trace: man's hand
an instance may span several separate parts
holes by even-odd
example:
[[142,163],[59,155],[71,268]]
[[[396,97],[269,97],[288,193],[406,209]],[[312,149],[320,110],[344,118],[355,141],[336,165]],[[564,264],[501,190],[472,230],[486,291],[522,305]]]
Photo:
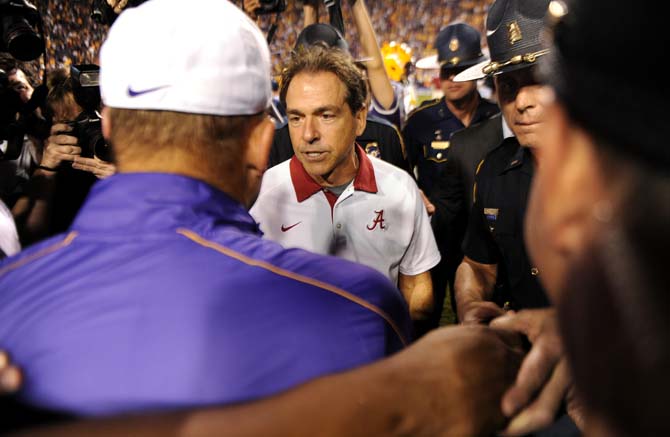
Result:
[[72,165],[72,167],[76,169],[93,173],[97,178],[102,179],[106,178],[112,175],[116,172],[116,168],[114,164],[101,160],[97,157],[91,158],[87,158],[79,156],[76,156]]
[[492,320],[505,314],[503,309],[493,302],[487,301],[473,301],[466,306],[461,316],[459,313],[459,319],[462,324],[487,324]]
[[244,0],[243,4],[243,8],[246,14],[250,16],[254,21],[258,18],[256,12],[256,11],[260,6],[260,0]]
[[66,124],[59,123],[52,126],[51,130],[51,134],[47,139],[40,166],[55,169],[59,166],[62,161],[72,161],[81,154],[81,148],[77,146],[78,142],[77,138],[66,133],[73,129]]
[[22,376],[20,370],[10,362],[9,357],[5,351],[0,351],[0,395],[5,395],[14,393],[20,388],[22,381]]
[[436,208],[435,208],[434,204],[432,204],[428,198],[424,193],[423,190],[419,190],[428,215],[431,216],[435,213]]
[[519,334],[499,332],[483,326],[453,326],[432,331],[405,350],[390,359],[398,368],[396,374],[406,374],[408,379],[404,397],[400,403],[410,405],[415,428],[406,429],[408,435],[444,436],[479,435],[490,435],[504,426],[505,421],[498,400],[513,381],[524,354]]
[[543,428],[551,424],[572,383],[567,361],[563,353],[555,309],[539,309],[537,310],[524,310],[517,313],[511,312],[490,322],[492,327],[517,332],[527,336],[532,345],[531,350],[523,361],[514,385],[505,394],[501,402],[502,412],[511,419],[505,431],[507,435],[523,435]]
[[127,4],[128,0],[107,0],[108,5],[113,8],[113,9],[116,14],[120,14]]

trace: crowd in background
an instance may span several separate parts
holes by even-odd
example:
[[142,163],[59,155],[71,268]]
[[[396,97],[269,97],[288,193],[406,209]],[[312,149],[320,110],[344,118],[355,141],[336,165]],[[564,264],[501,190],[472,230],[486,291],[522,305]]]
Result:
[[[408,44],[412,49],[414,58],[418,59],[436,53],[433,46],[435,37],[441,28],[454,21],[466,22],[482,32],[484,28],[484,19],[492,0],[475,0],[446,2],[435,0],[399,0],[395,1],[369,0],[366,3],[380,44],[393,41]],[[289,1],[287,9],[280,17],[277,30],[271,45],[275,69],[279,67],[295,44],[298,33],[302,26],[302,3]],[[347,25],[346,30],[346,39],[354,56],[360,55],[360,45],[353,25]],[[341,4],[345,23],[352,23],[349,3],[344,0]],[[267,29],[275,17],[273,15],[262,18],[262,27]],[[321,6],[319,22],[329,22],[325,8]]]
[[[484,18],[492,0],[472,0],[447,2],[436,0],[369,0],[366,2],[380,44],[392,41],[407,43],[412,49],[415,60],[434,53],[434,38],[440,28],[455,20],[464,21],[483,32]],[[47,36],[46,41],[48,70],[80,63],[97,63],[97,56],[107,28],[95,22],[90,17],[92,3],[75,0],[44,0],[36,4],[44,19]],[[287,0],[287,10],[280,15],[277,30],[272,42],[271,47],[275,69],[280,69],[282,59],[286,58],[293,46],[303,22],[301,1]],[[354,26],[349,24],[346,28],[346,38],[354,55],[361,53]],[[24,65],[35,83],[39,82],[43,68],[42,59]],[[348,1],[341,1],[345,23],[352,23]],[[266,32],[275,15],[262,18],[262,26]],[[327,22],[326,8],[320,7],[320,22]]]

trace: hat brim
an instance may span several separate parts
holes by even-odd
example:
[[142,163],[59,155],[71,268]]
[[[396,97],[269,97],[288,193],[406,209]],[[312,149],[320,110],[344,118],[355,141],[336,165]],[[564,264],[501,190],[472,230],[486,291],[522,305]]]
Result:
[[433,70],[439,70],[443,68],[448,69],[453,69],[468,68],[473,65],[477,65],[481,62],[483,62],[478,59],[486,59],[485,57],[481,57],[469,60],[462,61],[457,64],[443,64],[439,62],[438,55],[433,55],[420,59],[417,63],[416,68],[420,69]]
[[438,61],[438,54],[433,55],[422,58],[417,61],[415,66],[417,69],[430,70],[440,70],[440,65]]
[[483,73],[483,68],[491,62],[489,60],[485,60],[481,62],[472,66],[458,74],[453,79],[454,82],[463,82],[477,80],[486,77],[486,74]]
[[453,80],[455,82],[463,82],[481,79],[489,76],[493,77],[502,74],[507,73],[521,69],[528,68],[538,65],[537,62],[530,63],[524,62],[517,64],[511,64],[500,68],[493,73],[485,74],[482,70],[491,63],[488,59],[467,69],[455,76]]

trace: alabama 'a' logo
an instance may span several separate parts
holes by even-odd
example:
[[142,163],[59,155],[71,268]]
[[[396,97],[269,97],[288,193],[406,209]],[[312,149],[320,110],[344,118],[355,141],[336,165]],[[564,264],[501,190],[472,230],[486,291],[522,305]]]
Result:
[[371,231],[375,229],[379,226],[379,228],[383,230],[387,229],[387,228],[384,223],[385,223],[384,216],[383,217],[384,211],[385,210],[380,210],[378,211],[374,211],[376,215],[376,217],[374,218],[372,223],[366,226],[367,229]]

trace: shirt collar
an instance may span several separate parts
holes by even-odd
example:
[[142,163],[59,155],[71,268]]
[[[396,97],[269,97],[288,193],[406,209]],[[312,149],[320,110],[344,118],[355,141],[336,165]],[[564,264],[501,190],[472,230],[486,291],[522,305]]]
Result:
[[200,180],[181,175],[161,173],[120,173],[98,182],[93,187],[84,205],[78,214],[71,228],[83,232],[102,232],[109,235],[128,232],[128,231],[148,233],[181,227],[208,226],[214,228],[218,224],[228,224],[250,232],[260,233],[257,225],[244,206],[224,192]]
[[517,145],[517,149],[513,155],[512,155],[507,164],[501,173],[504,173],[515,168],[520,167],[522,172],[532,175],[533,173],[533,168],[534,164],[532,158],[530,150],[526,147],[521,146],[518,142],[514,136],[506,138],[502,141],[514,141]]
[[502,120],[503,139],[505,139],[510,138],[515,136],[513,132],[507,123],[504,116],[501,116]]
[[[297,201],[302,202],[323,189],[306,171],[296,156],[294,155],[289,163],[291,180],[296,194]],[[356,144],[355,148],[359,161],[359,167],[356,175],[354,179],[354,189],[371,193],[375,193],[378,191],[374,172],[374,168],[371,161],[360,146]]]

